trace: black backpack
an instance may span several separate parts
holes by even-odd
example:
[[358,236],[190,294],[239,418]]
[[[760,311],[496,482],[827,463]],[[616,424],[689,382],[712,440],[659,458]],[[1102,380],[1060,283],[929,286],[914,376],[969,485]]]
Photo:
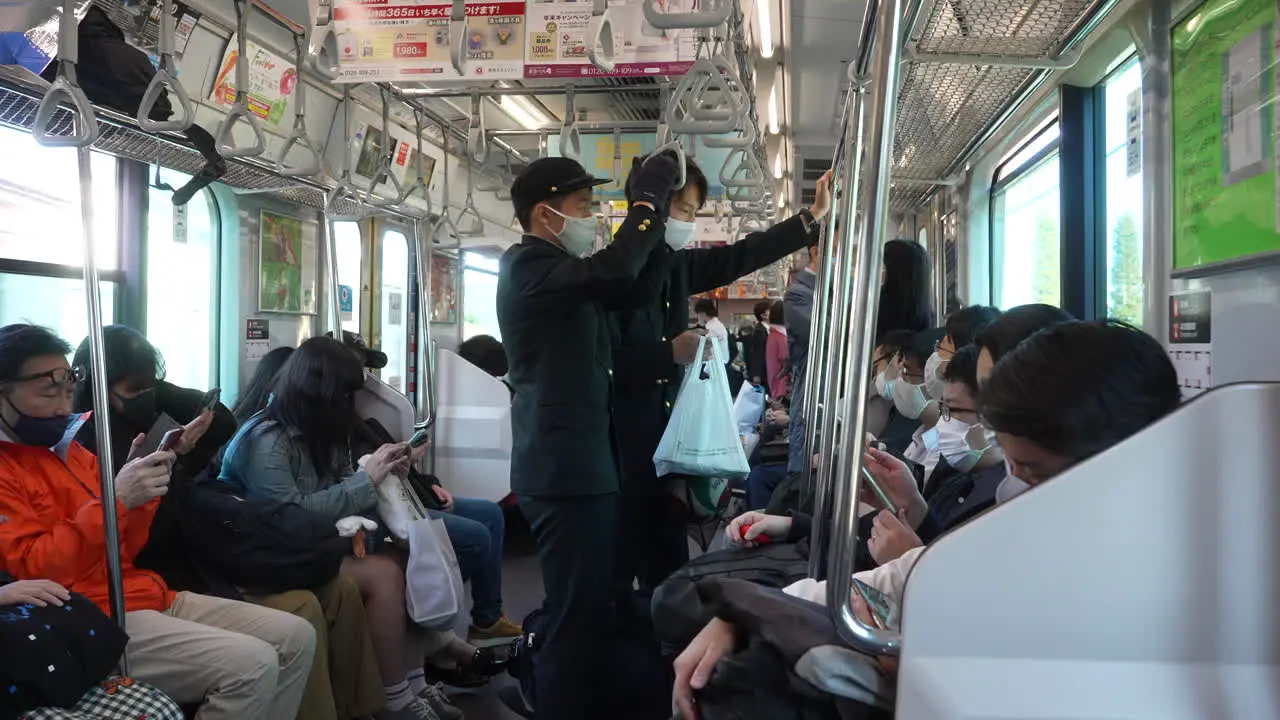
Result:
[[239,598],[240,594],[227,587],[228,582],[237,590],[252,595],[268,595],[299,589],[314,589],[329,583],[337,576],[343,559],[352,549],[352,540],[338,536],[334,523],[296,504],[276,501],[245,500],[234,495],[230,486],[215,480],[194,483],[183,500],[181,530],[184,542],[194,556],[195,567],[214,594]]
[[804,541],[798,543],[774,543],[752,548],[728,548],[699,556],[674,573],[655,590],[652,599],[652,621],[656,635],[666,656],[677,656],[713,617],[704,607],[696,587],[698,581],[708,578],[735,578],[774,588],[782,588],[806,577],[808,569],[808,543]]

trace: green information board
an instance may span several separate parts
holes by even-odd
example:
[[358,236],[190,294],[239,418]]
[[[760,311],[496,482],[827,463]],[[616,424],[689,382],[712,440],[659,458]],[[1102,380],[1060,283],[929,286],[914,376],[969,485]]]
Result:
[[1172,39],[1172,100],[1174,232],[1174,270],[1185,270],[1280,251],[1280,234],[1277,227],[1277,184],[1275,138],[1275,73],[1277,0],[1210,0],[1176,26]]

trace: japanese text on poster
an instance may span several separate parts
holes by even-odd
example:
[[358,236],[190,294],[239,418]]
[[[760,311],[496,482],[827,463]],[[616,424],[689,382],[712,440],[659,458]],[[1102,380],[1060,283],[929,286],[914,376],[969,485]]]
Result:
[[[293,62],[285,59],[249,41],[247,45],[247,52],[250,59],[248,97],[248,108],[269,127],[279,127],[286,115],[291,119],[292,114],[286,112],[294,92],[297,80],[297,73]],[[238,60],[238,41],[233,34],[224,54],[210,97],[215,104],[226,107],[236,102],[235,68]]]
[[[535,2],[528,5],[524,76],[528,78],[599,76],[607,74],[591,64],[587,52],[587,31],[592,9],[590,2]],[[609,11],[614,31],[615,67],[610,76],[681,75],[688,71],[696,58],[697,36],[694,30],[663,30],[655,28],[644,19],[643,0],[610,0]],[[688,12],[692,0],[657,0],[662,12]]]
[[[340,74],[337,82],[363,82],[405,80],[463,80],[453,67],[450,56],[450,4],[434,0],[334,0],[334,19]],[[465,7],[467,22],[467,46],[466,77],[491,79],[518,78],[523,76],[525,1],[515,2],[467,2]]]

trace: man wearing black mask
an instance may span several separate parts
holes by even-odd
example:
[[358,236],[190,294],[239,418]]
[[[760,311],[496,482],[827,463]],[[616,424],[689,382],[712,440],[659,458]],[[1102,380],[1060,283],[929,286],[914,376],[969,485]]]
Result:
[[[656,476],[653,457],[667,424],[685,365],[694,361],[700,337],[687,329],[690,296],[719,288],[817,242],[818,222],[830,210],[829,172],[818,180],[814,206],[762,232],[752,233],[725,247],[687,249],[693,238],[697,211],[705,205],[708,193],[708,180],[694,161],[685,158],[686,183],[671,198],[671,212],[665,230],[665,242],[656,247],[636,286],[637,305],[618,313],[619,338],[613,350],[617,369],[614,404],[626,411],[617,415],[623,463],[622,518],[623,555],[616,584],[629,589],[637,576],[643,588],[654,588],[689,560],[682,516],[669,510],[663,485]],[[639,198],[634,180],[641,176],[634,171],[626,186],[627,198],[634,205]],[[662,154],[675,163],[677,156],[669,150]]]
[[575,160],[545,157],[529,164],[510,188],[515,214],[526,234],[519,244],[507,250],[500,261],[496,308],[504,347],[509,361],[508,381],[513,391],[511,486],[536,539],[546,595],[546,624],[538,635],[539,648],[534,680],[535,712],[541,720],[573,720],[600,717],[602,674],[607,669],[598,652],[600,638],[608,636],[612,615],[614,562],[619,483],[616,442],[611,339],[614,331],[609,311],[636,303],[633,286],[654,249],[662,242],[669,201],[677,181],[678,165],[663,157],[634,171],[635,201],[611,244],[591,255],[599,222],[593,215],[592,188],[610,181],[592,177]]

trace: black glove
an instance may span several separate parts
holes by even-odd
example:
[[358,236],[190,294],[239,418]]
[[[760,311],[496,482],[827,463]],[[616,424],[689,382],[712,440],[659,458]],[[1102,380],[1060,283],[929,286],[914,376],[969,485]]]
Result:
[[642,163],[638,157],[634,161],[628,184],[632,188],[631,203],[647,202],[653,205],[660,216],[666,217],[670,200],[677,189],[680,169],[676,161],[664,153]]

